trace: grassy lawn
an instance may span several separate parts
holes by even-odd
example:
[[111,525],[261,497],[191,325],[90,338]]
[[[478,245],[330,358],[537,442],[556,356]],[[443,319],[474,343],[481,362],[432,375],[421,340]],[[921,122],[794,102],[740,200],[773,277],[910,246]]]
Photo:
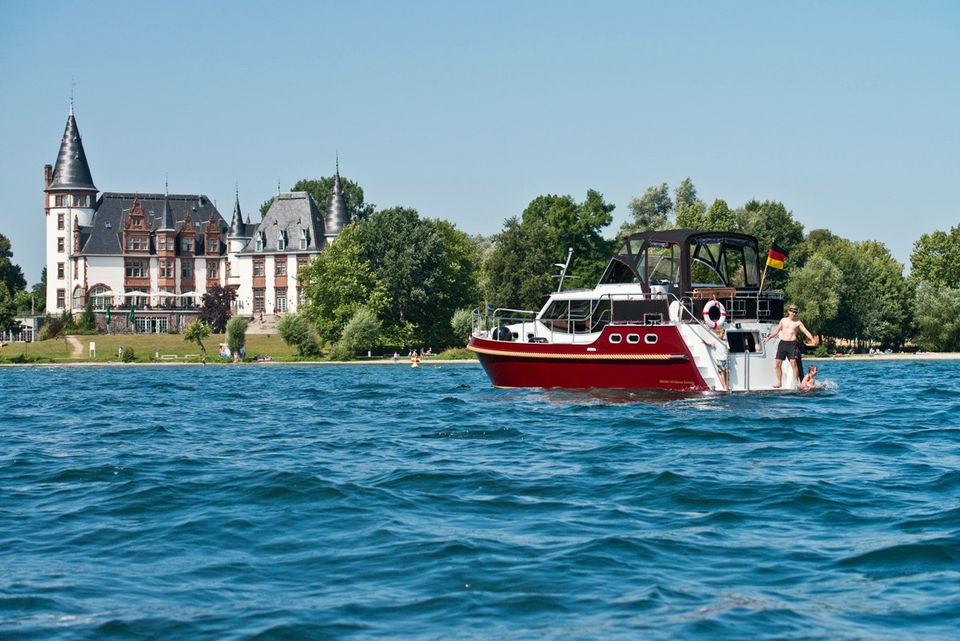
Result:
[[[30,344],[14,343],[0,349],[0,362],[9,362],[17,356],[24,354],[34,359],[53,362],[117,362],[119,346],[123,345],[126,350],[133,349],[138,363],[156,360],[156,355],[165,356],[177,355],[178,359],[159,359],[164,360],[199,360],[201,352],[196,343],[185,342],[181,334],[127,334],[123,335],[80,335],[75,337],[83,347],[83,356],[79,358],[70,358],[70,345],[61,339],[44,341]],[[273,360],[297,360],[295,348],[287,345],[276,335],[266,334],[252,334],[247,336],[247,356],[251,357],[261,354],[270,355]],[[219,344],[227,342],[224,334],[214,334],[204,341],[210,362],[221,361],[217,354]],[[89,358],[89,342],[96,342],[96,358]]]

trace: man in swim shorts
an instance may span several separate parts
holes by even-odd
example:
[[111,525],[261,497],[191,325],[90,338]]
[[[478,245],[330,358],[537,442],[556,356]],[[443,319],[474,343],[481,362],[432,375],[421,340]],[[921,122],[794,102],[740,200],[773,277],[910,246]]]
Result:
[[798,347],[797,342],[797,332],[800,331],[807,336],[809,340],[813,340],[813,336],[802,323],[797,319],[798,309],[795,305],[791,305],[788,310],[788,317],[782,319],[774,330],[763,340],[764,345],[779,333],[781,339],[778,345],[775,360],[775,371],[776,383],[773,387],[779,389],[782,385],[782,364],[784,360],[789,360],[793,368],[796,382],[801,380],[797,358]]

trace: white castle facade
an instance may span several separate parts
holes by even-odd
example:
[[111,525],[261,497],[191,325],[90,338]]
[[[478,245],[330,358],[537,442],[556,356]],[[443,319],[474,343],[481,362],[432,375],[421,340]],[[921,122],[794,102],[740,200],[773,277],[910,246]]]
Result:
[[102,325],[109,317],[112,324],[133,322],[138,331],[159,332],[182,328],[195,318],[203,294],[218,286],[235,291],[234,312],[247,316],[271,316],[297,311],[302,301],[297,275],[301,268],[333,241],[350,220],[337,171],[332,195],[322,214],[310,194],[303,192],[279,193],[259,224],[243,218],[237,197],[229,225],[209,198],[201,194],[156,194],[126,191],[101,193],[94,184],[74,115],[71,107],[56,164],[44,166],[44,195],[47,283],[46,308],[52,315],[66,311],[77,315],[90,301]]

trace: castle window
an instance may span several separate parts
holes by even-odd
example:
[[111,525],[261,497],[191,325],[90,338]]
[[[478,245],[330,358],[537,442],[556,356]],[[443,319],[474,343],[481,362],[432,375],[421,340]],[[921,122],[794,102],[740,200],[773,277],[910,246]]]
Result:
[[219,239],[210,237],[212,238],[208,238],[206,254],[219,254]]
[[275,276],[287,276],[287,262],[285,258],[282,257],[276,260],[275,269]]
[[175,277],[174,262],[172,259],[159,259],[159,277],[164,278],[171,278]]
[[300,234],[300,249],[303,250],[307,249],[308,241],[307,231],[305,229],[301,229]]
[[57,278],[60,279],[64,279],[65,277],[65,264],[61,262],[57,264]]
[[87,207],[89,204],[89,196],[85,195],[72,195],[72,205],[75,207]]
[[146,261],[142,260],[131,260],[125,260],[125,276],[128,278],[142,278],[147,277],[148,273],[147,268]]
[[56,195],[55,198],[55,206],[63,207],[67,205],[67,197],[63,195]]
[[65,306],[65,289],[58,289],[56,293],[56,305],[57,309],[63,309]]
[[64,230],[65,226],[64,225],[64,215],[62,212],[57,214],[57,229],[60,230]]
[[277,247],[278,251],[283,251],[286,249],[287,241],[287,236],[285,231],[280,231],[277,242]]
[[287,292],[286,288],[280,288],[276,290],[277,303],[276,307],[278,312],[283,313],[287,311],[287,300],[286,298]]
[[57,251],[60,252],[64,252],[65,250],[65,242],[63,237],[59,237],[57,241]]
[[182,251],[187,252],[193,252],[193,239],[184,237],[182,240],[181,247]]
[[149,247],[147,238],[140,236],[128,236],[126,242],[126,247],[128,251],[146,251]]
[[181,276],[184,278],[193,278],[193,261],[181,261]]
[[215,260],[206,260],[207,279],[212,279],[218,277],[218,269],[219,261]]
[[73,304],[73,309],[80,309],[82,306],[82,290],[80,286],[76,286],[73,292],[72,302]]
[[109,306],[112,293],[108,288],[101,286],[96,286],[91,290],[90,295],[92,299],[93,308],[97,310],[104,310]]
[[262,277],[265,275],[264,262],[263,258],[258,260],[254,260],[253,265],[253,276],[258,277]]
[[254,299],[253,304],[254,308],[254,312],[263,312],[265,308],[265,290],[262,288],[254,289]]
[[261,231],[257,233],[255,244],[255,251],[263,251],[265,243],[265,233]]

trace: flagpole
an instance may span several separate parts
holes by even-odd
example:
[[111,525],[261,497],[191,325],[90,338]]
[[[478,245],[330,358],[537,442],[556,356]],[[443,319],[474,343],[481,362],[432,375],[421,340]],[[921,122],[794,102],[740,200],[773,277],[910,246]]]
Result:
[[769,264],[765,264],[761,279],[760,284],[758,291],[758,298],[760,297],[759,296],[762,291],[765,279],[765,278]]

